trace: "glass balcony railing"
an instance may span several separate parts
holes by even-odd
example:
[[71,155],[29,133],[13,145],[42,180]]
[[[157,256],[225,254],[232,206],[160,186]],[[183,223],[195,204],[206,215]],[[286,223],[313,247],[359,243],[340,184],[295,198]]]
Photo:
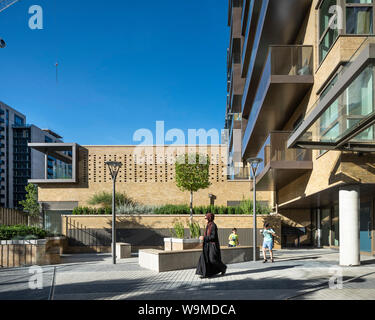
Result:
[[291,132],[271,132],[266,141],[260,151],[257,157],[258,157],[264,160],[257,170],[259,175],[271,162],[282,161],[312,161],[312,154],[311,150],[301,149],[287,149],[287,143],[290,133]]
[[244,65],[245,54],[247,49],[247,45],[249,40],[249,34],[251,22],[252,17],[253,13],[254,3],[255,0],[250,0],[249,9],[249,11],[247,17],[246,27],[244,39],[244,42],[241,61],[242,65]]
[[250,178],[250,168],[248,167],[236,167],[232,166],[228,168],[228,172],[227,179],[232,181],[237,180],[249,180]]
[[270,84],[271,76],[299,76],[312,75],[313,69],[313,46],[297,46],[293,45],[291,46],[271,46],[268,55],[263,71],[261,79],[259,83],[254,101],[251,110],[246,131],[244,137],[244,142],[247,142],[251,134],[260,110],[263,104],[265,96]]
[[26,124],[16,123],[11,126],[14,128],[29,128],[33,125],[29,124]]
[[247,0],[242,0],[242,6],[241,21],[241,30],[243,30],[244,22],[245,22],[245,18],[246,6]]

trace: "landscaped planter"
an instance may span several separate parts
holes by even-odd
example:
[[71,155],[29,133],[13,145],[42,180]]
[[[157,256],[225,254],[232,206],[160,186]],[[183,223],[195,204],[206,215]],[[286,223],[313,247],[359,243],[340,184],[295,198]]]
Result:
[[198,249],[202,248],[203,242],[198,239],[189,239],[169,238],[164,238],[164,250],[167,251],[179,251],[193,249]]
[[6,240],[0,241],[0,267],[6,268],[11,267],[18,267],[36,265],[60,264],[60,255],[63,251],[65,240],[67,239],[58,237],[54,238],[51,238],[35,240]]

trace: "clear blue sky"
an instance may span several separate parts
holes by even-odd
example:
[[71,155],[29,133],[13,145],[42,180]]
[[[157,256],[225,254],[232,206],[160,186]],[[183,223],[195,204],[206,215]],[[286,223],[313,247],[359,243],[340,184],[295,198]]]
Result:
[[[224,124],[226,96],[226,49],[228,45],[229,31],[227,25],[228,0],[101,0],[23,0],[0,13],[0,35],[7,43],[7,47],[0,50],[0,100],[25,114],[28,122],[43,128],[49,128],[64,136],[65,142],[77,142],[84,145],[101,144],[134,144],[132,137],[135,130],[142,128],[155,129],[155,121],[164,119],[166,129],[179,128],[185,130],[203,128],[207,130],[213,128],[221,129]],[[28,10],[31,5],[40,5],[44,11],[44,30],[31,30],[28,26],[29,17]],[[55,81],[55,62],[59,62],[59,82]]]

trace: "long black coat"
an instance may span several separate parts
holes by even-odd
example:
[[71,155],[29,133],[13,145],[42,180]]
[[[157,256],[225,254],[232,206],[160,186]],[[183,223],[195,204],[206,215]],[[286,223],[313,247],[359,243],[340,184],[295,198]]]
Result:
[[[204,236],[203,251],[200,257],[196,271],[196,274],[200,275],[204,277],[209,277],[217,274],[226,271],[226,266],[221,260],[221,254],[219,241],[218,236],[218,231],[217,227],[215,223],[213,223],[210,236]],[[206,235],[207,233],[207,226],[206,228]]]

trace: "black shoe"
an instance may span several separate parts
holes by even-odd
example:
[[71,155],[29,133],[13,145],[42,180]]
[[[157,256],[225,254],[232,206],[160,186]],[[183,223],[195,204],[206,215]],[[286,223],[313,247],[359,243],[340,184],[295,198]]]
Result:
[[227,267],[221,274],[221,275],[225,275],[226,273]]
[[274,263],[274,259],[271,259],[271,262]]
[[263,263],[266,263],[267,261],[267,259],[265,259],[264,258]]

